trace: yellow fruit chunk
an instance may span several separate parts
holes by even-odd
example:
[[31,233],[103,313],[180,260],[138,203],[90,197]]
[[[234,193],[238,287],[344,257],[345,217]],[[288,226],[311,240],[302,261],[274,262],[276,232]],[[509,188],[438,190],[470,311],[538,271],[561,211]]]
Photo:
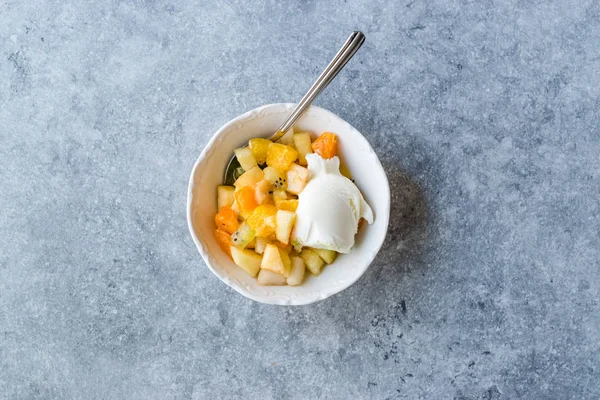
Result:
[[288,254],[283,251],[276,246],[272,244],[267,244],[264,251],[262,260],[260,268],[268,270],[282,275],[287,278],[289,275],[291,268],[291,261]]
[[276,231],[276,219],[277,209],[274,205],[264,204],[255,208],[245,221],[255,232],[257,236],[263,237],[267,237]]
[[259,205],[266,204],[272,204],[273,202],[271,194],[272,190],[272,185],[268,180],[264,179],[257,183],[255,187],[255,199]]
[[262,170],[257,166],[256,166],[243,173],[235,182],[234,185],[236,188],[236,190],[242,187],[247,186],[252,186],[264,179],[264,174]]
[[299,257],[292,257],[291,260],[292,265],[290,274],[287,280],[287,284],[291,286],[300,285],[304,279],[305,271],[306,267],[303,259]]
[[248,171],[252,168],[258,166],[254,156],[250,149],[245,147],[239,148],[234,150],[234,153],[237,159],[244,171]]
[[294,194],[299,194],[303,190],[307,183],[309,176],[309,170],[295,163],[291,164],[286,174],[287,179],[287,192]]
[[224,206],[231,206],[234,202],[234,193],[235,189],[233,186],[229,186],[219,185],[217,188],[217,201],[219,210]]
[[269,146],[267,156],[267,165],[276,169],[280,171],[286,171],[292,163],[296,160],[298,156],[298,152],[289,146],[277,143],[271,143]]
[[249,147],[255,159],[258,164],[262,164],[266,163],[267,159],[267,154],[269,146],[272,142],[270,140],[261,138],[257,138],[249,140]]
[[309,249],[304,249],[300,254],[300,256],[304,261],[308,270],[314,275],[319,275],[325,263],[315,252]]
[[273,194],[273,198],[275,202],[279,201],[280,200],[284,200],[288,199],[288,196],[285,190],[283,189],[274,189]]
[[282,275],[266,269],[261,269],[258,275],[257,281],[259,285],[286,285],[286,278]]
[[232,258],[235,264],[241,268],[252,277],[256,277],[260,269],[262,257],[251,250],[242,250],[232,246],[230,248]]
[[280,210],[290,211],[295,212],[298,206],[298,200],[294,199],[288,199],[290,200],[285,199],[287,200],[275,200],[275,206]]
[[269,239],[262,237],[257,237],[256,239],[255,248],[255,252],[259,254],[263,254],[265,249],[266,245],[271,243],[269,240]]
[[279,252],[286,271],[283,275],[287,277],[289,276],[289,272],[291,271],[291,260],[288,252],[287,252],[279,247]]
[[311,139],[309,133],[295,133],[294,136],[294,141],[295,147],[299,154],[298,157],[299,163],[302,165],[307,165],[306,154],[314,153],[311,146]]
[[293,145],[294,143],[294,138],[293,140],[294,133],[294,129],[293,127],[286,131],[285,134],[279,139],[278,143],[279,142],[286,145]]
[[312,248],[313,251],[318,254],[320,258],[328,264],[334,263],[333,262],[337,256],[337,254],[334,250],[316,249]]
[[276,234],[277,240],[287,245],[289,243],[289,239],[290,235],[295,223],[296,219],[296,215],[294,212],[282,210],[278,210],[276,216]]

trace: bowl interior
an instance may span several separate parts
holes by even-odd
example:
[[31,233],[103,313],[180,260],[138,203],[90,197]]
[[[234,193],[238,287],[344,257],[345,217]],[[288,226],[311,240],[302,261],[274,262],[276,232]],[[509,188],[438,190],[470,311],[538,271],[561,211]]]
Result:
[[238,267],[222,252],[213,236],[214,216],[217,211],[216,193],[218,185],[222,184],[223,173],[236,148],[246,144],[253,137],[266,137],[275,131],[293,108],[294,104],[273,104],[253,110],[227,123],[215,134],[199,158],[192,173],[188,195],[188,222],[192,236],[207,265],[220,279],[240,293],[257,301],[274,304],[307,304],[323,299],[348,287],[362,275],[374,258],[382,244],[386,235],[389,217],[389,185],[384,171],[376,155],[364,137],[348,123],[327,110],[312,106],[294,126],[295,131],[311,132],[313,139],[322,132],[329,131],[338,135],[339,156],[348,167],[357,185],[373,210],[375,218],[373,225],[365,225],[360,229],[352,252],[338,257],[332,265],[325,268],[319,277],[314,277],[307,272],[307,278],[301,286],[261,286]]

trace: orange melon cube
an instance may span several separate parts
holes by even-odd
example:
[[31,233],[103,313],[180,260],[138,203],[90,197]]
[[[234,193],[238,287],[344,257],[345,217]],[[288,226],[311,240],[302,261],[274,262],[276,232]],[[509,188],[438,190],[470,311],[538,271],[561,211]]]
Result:
[[267,165],[276,169],[280,171],[286,171],[289,167],[298,157],[298,153],[296,150],[289,146],[277,143],[271,143],[268,148],[267,157]]
[[255,208],[251,214],[248,217],[246,221],[251,228],[255,231],[257,236],[263,237],[267,237],[274,233],[276,228],[276,219],[277,209],[274,205],[264,204]]
[[214,235],[218,245],[229,257],[231,257],[231,253],[230,246],[232,246],[232,244],[231,235],[224,231],[220,229],[217,229],[214,231]]
[[239,228],[239,223],[237,218],[237,214],[231,207],[227,206],[223,206],[220,210],[215,216],[215,223],[218,229],[221,229],[230,234],[232,234]]
[[335,134],[329,132],[325,132],[315,140],[312,144],[312,150],[323,158],[328,159],[333,157],[337,155],[337,138]]
[[235,192],[235,200],[238,210],[239,208],[241,216],[247,217],[258,205],[258,204],[255,198],[255,189],[250,186],[245,186]]

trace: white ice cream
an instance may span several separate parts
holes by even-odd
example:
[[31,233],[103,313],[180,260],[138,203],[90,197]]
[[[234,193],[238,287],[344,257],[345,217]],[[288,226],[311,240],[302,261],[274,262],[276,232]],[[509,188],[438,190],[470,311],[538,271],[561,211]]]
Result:
[[306,157],[310,174],[309,182],[299,195],[299,203],[296,212],[297,216],[294,230],[292,234],[292,244],[304,246],[332,250],[342,253],[349,253],[354,243],[360,218],[364,218],[370,225],[373,221],[373,212],[354,183],[339,172],[339,158],[324,159],[316,154],[308,154]]

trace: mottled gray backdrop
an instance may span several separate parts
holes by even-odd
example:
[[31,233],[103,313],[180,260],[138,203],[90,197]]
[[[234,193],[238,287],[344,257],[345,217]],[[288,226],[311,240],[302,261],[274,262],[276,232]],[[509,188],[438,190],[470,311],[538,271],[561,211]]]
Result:
[[[596,0],[518,1],[414,0],[392,1],[216,1],[54,1],[10,0],[0,2],[0,399],[596,399],[600,397],[600,5]],[[387,241],[372,267],[352,288],[316,305],[292,308],[261,305],[234,293],[207,270],[190,239],[184,216],[189,169],[210,137],[224,122],[263,103],[297,101],[349,34],[355,28],[366,32],[366,44],[316,103],[346,118],[369,139],[385,166],[392,188],[392,219]]]

